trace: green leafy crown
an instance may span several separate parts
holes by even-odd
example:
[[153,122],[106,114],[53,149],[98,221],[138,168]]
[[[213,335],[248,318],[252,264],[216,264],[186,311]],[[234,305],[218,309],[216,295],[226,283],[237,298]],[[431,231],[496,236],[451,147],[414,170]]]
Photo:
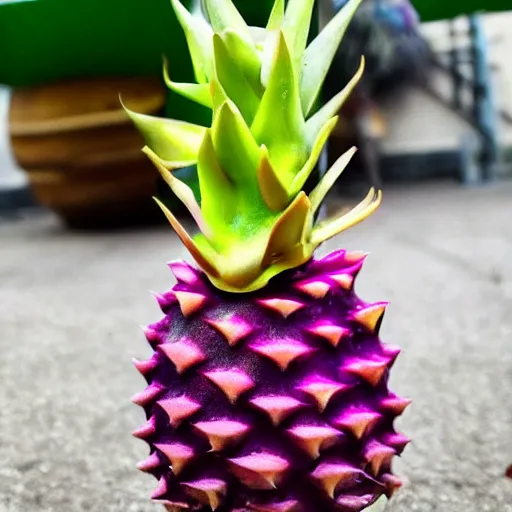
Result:
[[[146,145],[143,150],[153,162],[169,186],[187,207],[198,226],[200,232],[192,238],[176,218],[160,201],[156,200],[188,250],[216,287],[231,292],[248,292],[264,287],[270,279],[283,271],[307,262],[321,243],[366,218],[380,205],[381,193],[371,189],[367,197],[350,212],[342,216],[315,224],[314,216],[327,193],[355,153],[355,147],[345,153],[322,178],[308,197],[303,190],[306,180],[315,168],[323,147],[336,124],[338,111],[361,77],[364,66],[364,57],[357,73],[345,88],[319,109],[314,110],[326,75],[348,25],[362,0],[350,0],[307,46],[314,0],[289,0],[286,7],[284,0],[276,0],[266,28],[248,26],[231,0],[204,0],[207,18],[191,13],[177,0],[170,0],[186,37],[197,83],[175,83],[165,68],[164,75],[167,86],[179,94],[212,110],[212,122],[209,128],[182,121],[139,114],[126,109],[128,114],[144,136]],[[171,171],[196,164],[200,191],[200,204],[187,184],[175,177]]]

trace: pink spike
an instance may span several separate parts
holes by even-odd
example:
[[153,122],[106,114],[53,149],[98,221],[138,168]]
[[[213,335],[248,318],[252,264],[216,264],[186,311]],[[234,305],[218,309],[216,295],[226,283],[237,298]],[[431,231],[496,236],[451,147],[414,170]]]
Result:
[[336,501],[339,506],[344,508],[347,511],[359,512],[364,508],[371,504],[375,497],[370,494],[365,495],[357,496],[341,495]]
[[[299,502],[296,500],[286,500],[288,501],[277,502],[259,505],[255,504],[248,503],[247,506],[250,511],[257,512],[298,512],[299,508]],[[241,512],[245,512],[245,510]]]
[[361,439],[365,435],[369,433],[375,426],[381,417],[381,415],[375,412],[357,408],[353,407],[346,411],[340,416],[332,421],[336,427],[350,431],[357,439]]
[[185,488],[185,492],[201,503],[210,507],[212,511],[216,510],[222,503],[227,491],[227,484],[223,480],[217,479],[203,479],[190,482],[186,482],[181,485]]
[[358,310],[353,313],[353,319],[366,329],[368,331],[375,334],[377,327],[378,323],[381,319],[384,314],[387,304],[386,302],[379,302],[381,303],[376,303]]
[[315,350],[311,347],[301,342],[290,339],[285,339],[281,340],[269,341],[256,345],[250,346],[250,349],[274,362],[284,372],[292,362],[296,359],[307,354],[309,354]]
[[184,510],[188,510],[191,508],[190,507],[187,503],[183,502],[175,501],[172,502],[168,500],[153,500],[158,503],[160,503],[164,506],[167,512],[180,512]]
[[315,376],[313,376],[306,380],[298,389],[306,393],[316,401],[319,411],[323,412],[327,406],[332,397],[339,392],[345,391],[351,388],[352,386],[345,384],[335,382],[330,380]]
[[164,354],[175,366],[178,374],[182,374],[188,369],[203,362],[207,359],[205,354],[193,343],[187,339],[185,340],[181,340],[177,342],[165,343],[162,344],[158,347]]
[[146,423],[137,429],[132,432],[132,435],[137,438],[144,440],[152,435],[156,432],[156,419],[152,415]]
[[347,371],[360,377],[375,387],[382,379],[386,371],[388,363],[387,361],[377,360],[354,359],[346,364],[344,368]]
[[248,402],[267,414],[274,425],[278,425],[291,414],[305,405],[299,401],[289,396],[260,396],[252,399]]
[[339,266],[345,263],[345,255],[347,251],[343,249],[339,249],[330,253],[323,257],[315,261],[313,261],[311,266],[319,265],[324,266],[328,265],[332,267],[333,266]]
[[170,306],[176,303],[176,297],[172,291],[171,291],[164,294],[160,294],[156,292],[151,292],[157,301],[161,310],[165,312]]
[[412,402],[412,400],[406,398],[402,398],[397,396],[392,396],[382,400],[380,404],[383,409],[392,413],[398,416],[402,414],[405,410]]
[[147,405],[157,397],[165,388],[161,385],[157,383],[152,383],[144,389],[142,392],[138,393],[131,398],[132,402],[137,405],[143,407]]
[[293,427],[287,431],[293,438],[301,448],[305,450],[314,460],[320,456],[320,450],[327,449],[333,446],[338,441],[341,436],[340,432],[328,426],[306,425]]
[[199,422],[193,425],[194,427],[207,437],[213,451],[216,452],[221,451],[227,447],[242,440],[249,430],[249,426],[240,422],[225,420],[215,420],[217,421]]
[[155,445],[156,448],[161,451],[170,462],[172,470],[174,475],[177,476],[188,463],[194,458],[195,454],[194,450],[189,446],[179,443],[172,443],[170,444],[160,443]]
[[160,338],[158,332],[151,326],[142,326],[141,324],[140,328],[143,332],[147,340],[151,345],[155,342],[160,341]]
[[362,471],[349,465],[340,463],[332,463],[322,462],[311,474],[311,476],[317,485],[323,489],[330,498],[333,498],[336,488],[340,485],[347,485],[357,481],[357,480],[362,473]]
[[371,468],[374,475],[377,475],[380,471],[383,465],[388,465],[391,463],[393,456],[397,453],[394,449],[379,442],[374,440],[372,440],[366,447],[364,454],[365,460],[371,464]]
[[187,419],[200,410],[201,405],[185,396],[176,397],[162,400],[156,403],[167,413],[170,422],[173,427],[179,426],[183,420]]
[[383,438],[383,443],[395,449],[400,454],[411,441],[409,438],[399,433],[388,433]]
[[228,459],[232,473],[239,478],[242,483],[253,489],[257,489],[266,490],[275,489],[277,484],[279,484],[289,466],[289,462],[278,456],[267,453],[253,453],[249,455],[233,459]]
[[137,468],[141,471],[148,472],[150,472],[161,465],[161,461],[156,452],[150,454],[145,460],[140,462],[137,464]]
[[342,338],[350,335],[350,329],[330,324],[325,324],[319,323],[307,329],[310,333],[325,339],[331,343],[335,347],[337,347]]
[[153,493],[152,492],[151,499],[154,499],[153,500],[162,498],[168,491],[167,481],[166,480],[165,476],[162,476],[159,481],[157,487]]
[[195,313],[203,307],[206,302],[206,296],[200,293],[180,291],[176,291],[175,294],[179,302],[182,313],[186,317],[190,316]]
[[319,299],[324,298],[330,290],[329,284],[323,281],[313,280],[303,281],[294,284],[294,288],[314,298]]
[[384,356],[385,356],[391,360],[395,360],[401,352],[401,348],[397,346],[388,344],[384,344],[382,345],[382,349]]
[[156,368],[158,363],[157,358],[153,357],[149,359],[142,361],[132,357],[132,362],[137,370],[144,376],[145,376]]
[[270,299],[258,300],[257,302],[263,306],[276,312],[280,314],[285,318],[286,318],[306,305],[301,302],[287,299],[282,299],[276,298],[274,299]]
[[220,388],[232,403],[235,403],[242,394],[255,386],[254,381],[245,372],[235,369],[230,370],[217,370],[205,373],[204,376],[206,377]]
[[168,265],[177,280],[187,284],[191,285],[196,283],[198,279],[197,272],[189,265],[183,261],[170,261]]
[[350,265],[351,266],[356,264],[363,263],[369,254],[365,252],[361,251],[353,251],[349,252],[346,252],[344,256],[344,260],[346,265]]
[[387,496],[390,500],[396,492],[401,488],[403,484],[401,480],[397,477],[391,474],[386,474],[381,477],[382,482],[386,485],[387,491]]
[[241,340],[249,335],[253,332],[253,327],[243,320],[243,319],[232,316],[233,317],[216,320],[207,320],[208,324],[210,325],[220,332],[226,339],[230,346],[234,346]]
[[354,276],[348,273],[342,273],[338,274],[330,274],[329,277],[335,281],[341,288],[348,291],[352,288],[354,281]]

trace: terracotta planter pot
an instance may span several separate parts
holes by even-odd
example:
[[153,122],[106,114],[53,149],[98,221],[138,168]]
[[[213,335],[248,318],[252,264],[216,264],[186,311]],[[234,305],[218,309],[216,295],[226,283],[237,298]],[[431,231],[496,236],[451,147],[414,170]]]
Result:
[[9,125],[14,156],[20,166],[26,170],[34,193],[41,204],[55,211],[70,225],[98,227],[132,223],[134,219],[147,220],[160,217],[150,197],[156,193],[158,173],[141,152],[144,141],[128,119],[119,102],[119,94],[127,106],[139,112],[157,115],[165,105],[165,89],[158,79],[135,77],[68,82],[28,89],[14,90],[10,108]]

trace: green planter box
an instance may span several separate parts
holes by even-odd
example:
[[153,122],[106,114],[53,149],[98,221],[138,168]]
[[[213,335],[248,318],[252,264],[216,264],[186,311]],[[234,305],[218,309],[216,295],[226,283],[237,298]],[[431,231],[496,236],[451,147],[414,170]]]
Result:
[[[14,88],[34,86],[67,80],[104,76],[162,76],[163,54],[167,57],[172,80],[187,82],[194,80],[192,67],[183,31],[176,18],[169,0],[0,0],[0,83]],[[211,121],[211,111],[169,91],[165,111],[166,116],[206,125]],[[273,0],[234,0],[246,20],[252,25],[265,26],[273,4]],[[192,186],[197,194],[197,180],[195,167],[178,171],[178,175]],[[193,0],[180,0],[189,9]],[[161,194],[170,192],[165,187]]]
[[496,12],[512,10],[512,0],[417,0],[412,0],[413,4],[418,11],[422,21],[434,21],[453,18],[462,15],[472,14],[478,12]]
[[[193,74],[185,38],[168,0],[0,0],[0,84],[16,87],[33,86],[67,79],[102,76],[145,75],[162,76],[162,54],[168,57],[172,78],[177,81],[193,81]],[[239,0],[236,4],[249,22],[256,25],[264,24],[270,12],[273,0]],[[206,117],[203,109],[173,94],[169,98],[168,115],[198,122]],[[192,0],[181,0],[188,9]]]

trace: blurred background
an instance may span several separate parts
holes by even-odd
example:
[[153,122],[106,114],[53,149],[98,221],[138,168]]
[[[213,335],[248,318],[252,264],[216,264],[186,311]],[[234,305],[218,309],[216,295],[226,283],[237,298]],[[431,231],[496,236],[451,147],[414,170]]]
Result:
[[[141,421],[128,399],[142,384],[130,365],[130,357],[143,355],[143,339],[133,325],[154,321],[157,311],[144,292],[171,286],[164,262],[188,257],[150,197],[158,195],[184,218],[186,214],[140,150],[144,143],[120,107],[119,94],[133,111],[209,124],[209,112],[166,89],[162,75],[162,55],[167,57],[171,77],[177,81],[194,81],[185,39],[167,0],[0,0],[0,357],[0,512],[101,510],[118,512],[155,510],[145,499],[152,484],[133,468],[145,449],[128,434]],[[326,101],[339,91],[356,71],[361,53],[367,57],[366,75],[345,107],[316,172],[317,179],[352,143],[361,149],[329,197],[328,210],[342,209],[363,197],[370,183],[384,190],[384,206],[370,219],[326,246],[324,252],[339,246],[373,252],[360,279],[360,293],[369,299],[392,300],[384,335],[405,349],[393,378],[397,392],[411,396],[417,405],[403,421],[403,430],[416,439],[400,468],[409,483],[388,509],[393,511],[512,512],[512,483],[505,474],[512,461],[512,130],[512,0],[364,0],[340,47],[322,92]],[[234,0],[250,25],[265,25],[273,0]],[[311,38],[343,6],[346,0],[317,0]],[[176,173],[198,193],[194,167]],[[189,8],[197,8],[193,0],[181,0]]]
[[[166,89],[162,77],[162,56],[168,59],[172,78],[178,81],[194,80],[184,37],[167,0],[149,0],[143,4],[138,0],[76,0],[71,9],[64,0],[5,0],[0,3],[0,101],[2,160],[0,167],[0,210],[5,212],[34,205],[55,212],[68,227],[119,225],[161,218],[149,197],[157,191],[174,199],[161,185],[156,172],[140,152],[141,140],[120,108],[119,93],[130,107],[141,112],[170,116],[208,125],[210,112]],[[469,185],[508,177],[511,168],[512,126],[512,65],[510,61],[512,11],[507,11],[507,0],[479,1],[403,0],[365,0],[341,45],[324,90],[324,99],[329,99],[353,76],[362,53],[368,61],[365,77],[344,110],[321,167],[333,162],[348,144],[356,142],[360,149],[356,164],[340,181],[340,189],[348,194],[362,180],[382,187],[385,183],[447,178]],[[272,5],[271,0],[257,2],[238,0],[238,6],[250,24],[263,26]],[[312,37],[344,4],[346,0],[322,0],[317,4]],[[195,169],[184,169],[180,174],[196,189]]]

